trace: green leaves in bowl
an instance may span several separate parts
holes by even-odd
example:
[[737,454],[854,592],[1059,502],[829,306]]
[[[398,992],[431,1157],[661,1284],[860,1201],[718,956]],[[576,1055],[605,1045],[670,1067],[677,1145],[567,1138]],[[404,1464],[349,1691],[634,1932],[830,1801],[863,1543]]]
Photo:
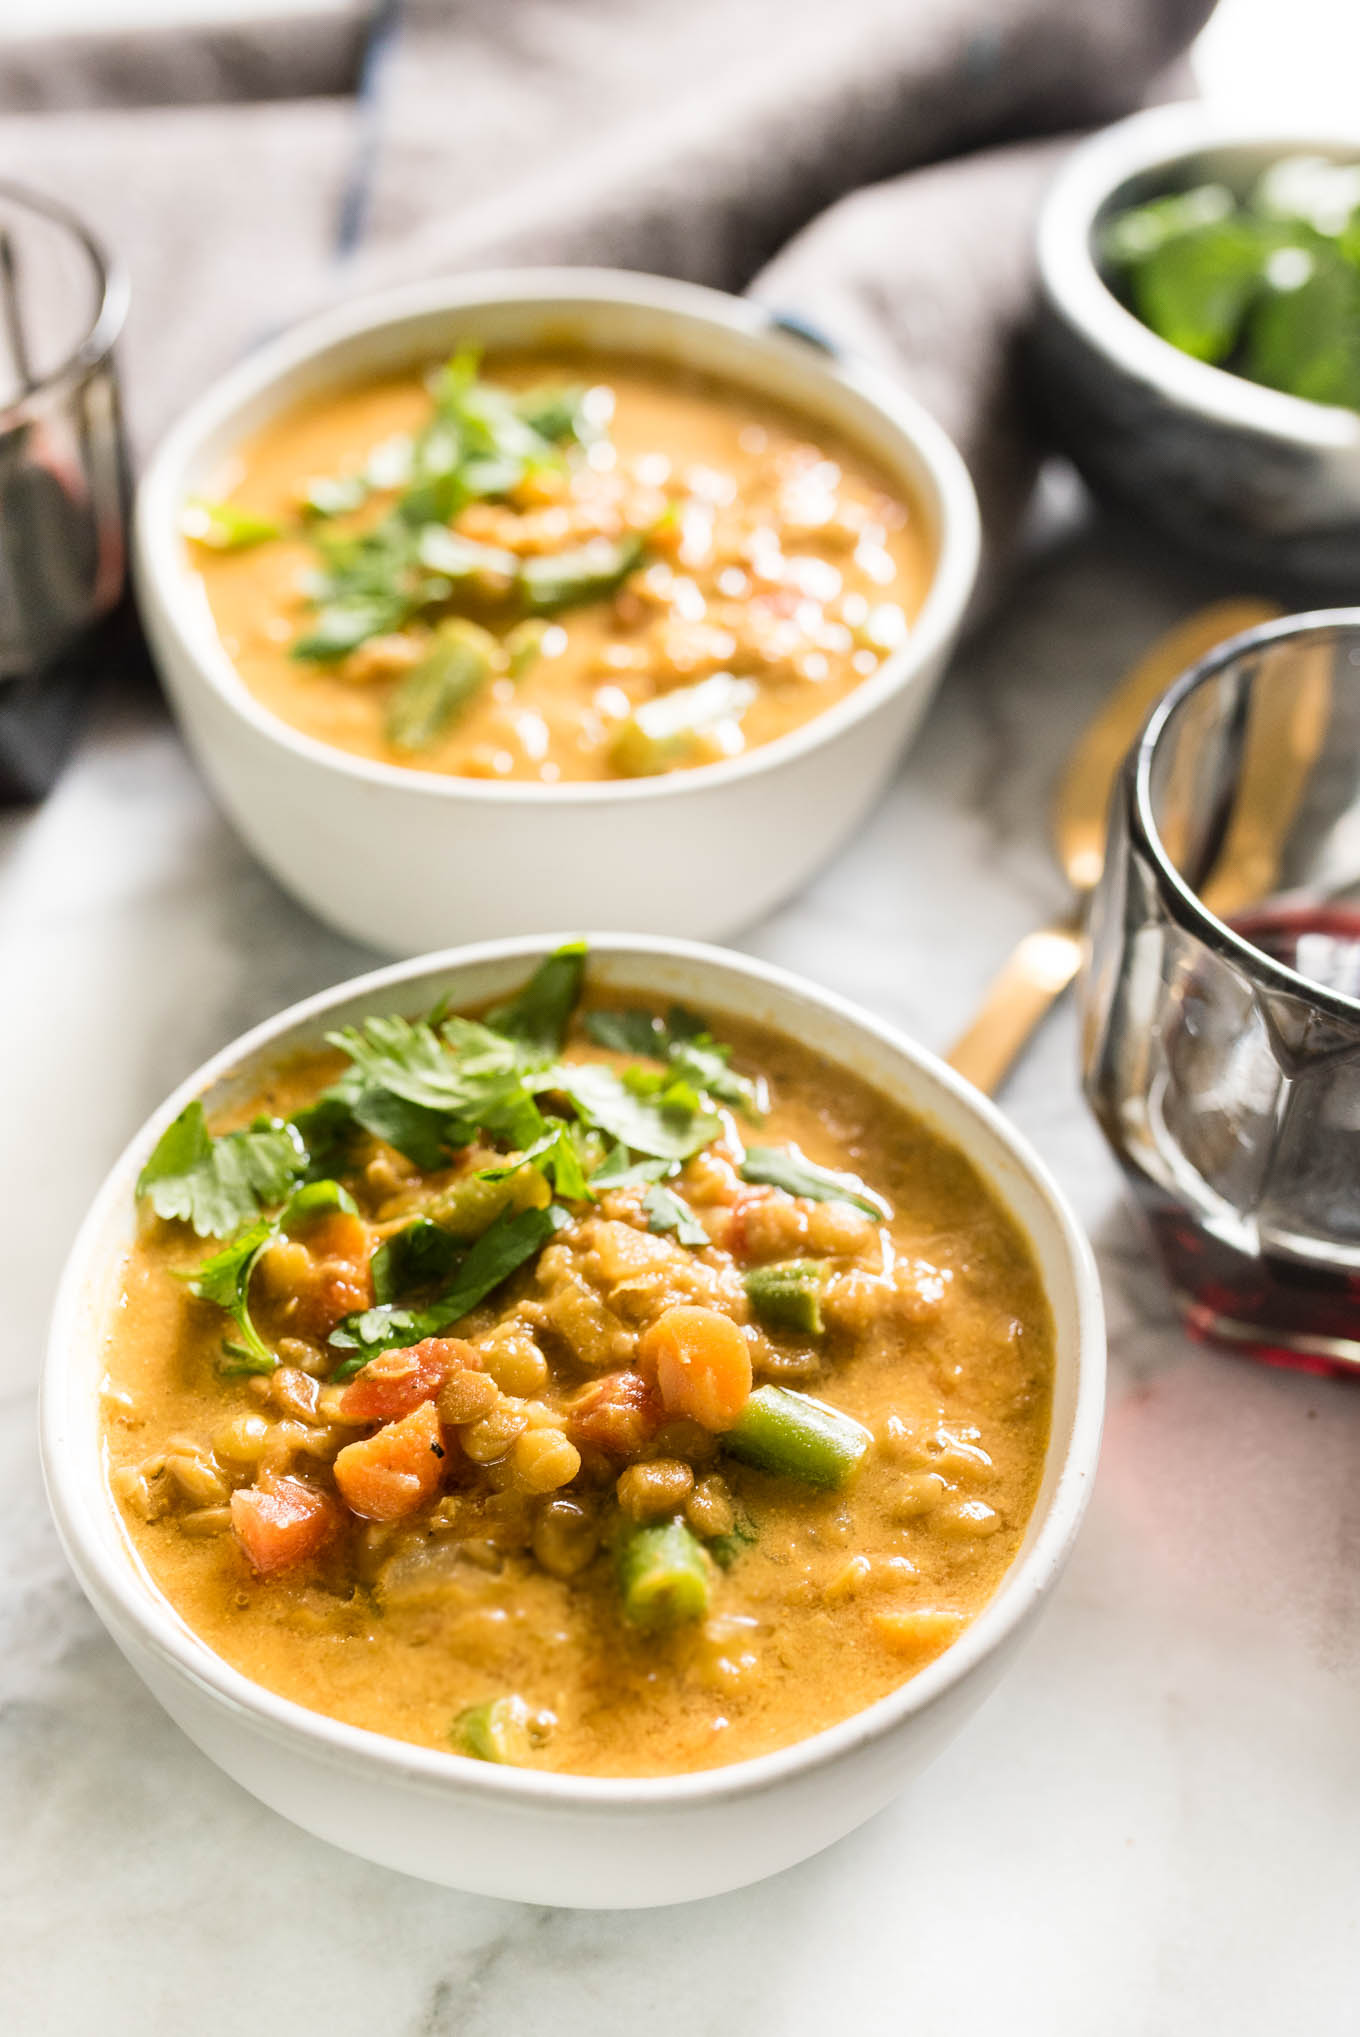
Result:
[[1101,232],[1099,254],[1113,285],[1144,324],[1179,350],[1262,384],[1312,401],[1360,410],[1360,164],[1339,164],[1319,157],[1291,156],[1272,165],[1244,199],[1220,183],[1206,183],[1161,196],[1113,216]]

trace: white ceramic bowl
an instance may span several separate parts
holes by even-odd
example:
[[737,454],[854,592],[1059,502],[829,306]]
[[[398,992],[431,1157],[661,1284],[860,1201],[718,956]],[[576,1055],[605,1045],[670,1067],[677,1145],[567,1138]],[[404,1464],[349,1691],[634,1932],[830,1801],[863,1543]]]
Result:
[[[236,826],[280,881],[323,919],[385,951],[411,953],[466,939],[547,931],[562,924],[632,925],[681,936],[714,936],[751,921],[802,884],[850,832],[884,785],[927,704],[970,597],[980,548],[977,507],[965,467],[945,433],[891,381],[781,327],[765,308],[709,290],[631,273],[531,270],[449,279],[364,299],[317,319],[260,350],[209,390],[165,439],[141,483],[135,517],[134,564],[141,609],[153,652],[190,746]],[[296,732],[253,699],[221,645],[178,532],[182,508],[243,440],[297,401],[354,380],[426,364],[460,340],[515,347],[567,341],[697,368],[787,405],[860,447],[900,486],[925,518],[939,559],[931,589],[905,644],[844,701],[788,736],[733,760],[652,780],[548,786],[468,780],[365,760]]]
[[445,992],[459,1005],[507,994],[542,952],[541,943],[501,941],[385,969],[295,1006],[223,1051],[183,1085],[138,1133],[105,1182],[75,1244],[59,1291],[42,1387],[42,1450],[50,1500],[71,1564],[113,1639],[184,1731],[247,1790],[310,1831],[374,1860],[460,1889],[564,1906],[639,1907],[715,1894],[765,1876],[816,1852],[869,1817],[939,1750],[993,1685],[1059,1575],[1085,1507],[1098,1453],[1104,1394],[1104,1333],[1098,1284],[1088,1245],[1047,1172],[994,1107],[937,1060],[828,993],[736,954],[664,940],[600,936],[591,941],[593,981],[766,1022],[875,1083],[886,1095],[923,1115],[969,1156],[1020,1222],[1036,1253],[1058,1334],[1052,1430],[1040,1492],[1021,1551],[994,1599],[946,1653],[894,1694],[823,1732],[778,1752],[700,1774],[628,1781],[507,1770],[385,1738],[309,1711],[250,1682],[195,1637],[137,1564],[104,1478],[99,1407],[103,1330],[134,1221],[134,1182],[158,1135],[195,1094],[211,1108],[250,1091],[274,1059],[368,1013],[424,1011]]
[[1304,400],[1188,356],[1146,327],[1115,295],[1101,270],[1097,245],[1106,222],[1130,206],[1201,181],[1220,181],[1244,197],[1268,165],[1286,155],[1306,154],[1346,161],[1360,160],[1360,124],[1349,135],[1300,132],[1296,124],[1248,122],[1228,108],[1193,102],[1149,108],[1091,137],[1069,155],[1045,199],[1037,230],[1038,306],[1031,351],[1047,422],[1058,441],[1097,491],[1139,512],[1175,540],[1279,586],[1354,598],[1360,536],[1360,414]]

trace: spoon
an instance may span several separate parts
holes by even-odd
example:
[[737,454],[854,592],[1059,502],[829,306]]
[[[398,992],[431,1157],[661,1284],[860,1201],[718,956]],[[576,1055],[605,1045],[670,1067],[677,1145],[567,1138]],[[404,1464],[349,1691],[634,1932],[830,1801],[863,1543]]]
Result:
[[[1077,742],[1066,763],[1052,803],[1052,836],[1057,858],[1076,895],[1071,913],[1025,936],[990,985],[976,1015],[945,1057],[952,1067],[988,1095],[996,1092],[1037,1025],[1075,976],[1082,961],[1084,905],[1103,871],[1108,810],[1114,782],[1124,759],[1152,709],[1174,679],[1227,638],[1279,616],[1279,606],[1261,599],[1243,597],[1210,604],[1171,629],[1133,666]],[[1253,876],[1260,876],[1263,852],[1262,828],[1253,825],[1249,836]],[[1248,822],[1242,822],[1245,849]]]

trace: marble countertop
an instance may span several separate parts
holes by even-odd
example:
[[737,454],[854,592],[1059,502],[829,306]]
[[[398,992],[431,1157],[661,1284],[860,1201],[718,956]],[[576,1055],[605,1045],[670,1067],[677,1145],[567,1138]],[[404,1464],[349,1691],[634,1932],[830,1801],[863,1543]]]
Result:
[[[223,2036],[263,2010],[271,2029],[319,2028],[332,2037],[566,2037],[645,2026],[652,2037],[796,2037],[833,2028],[945,2037],[1184,2037],[1354,2033],[1360,1944],[1360,1478],[1360,1391],[1267,1370],[1193,1346],[1177,1327],[1076,1086],[1073,1015],[1060,1011],[1014,1076],[1004,1104],[1064,1183],[1096,1243],[1106,1286],[1113,1370],[1106,1447],[1091,1512],[1066,1579],[1022,1661],[938,1764],[887,1812],[818,1859],[754,1889],[669,1912],[577,1915],[466,1898],[365,1865],[283,1823],[240,1791],[182,1738],[111,1647],[66,1570],[40,1493],[33,1400],[46,1316],[62,1259],[87,1198],[125,1137],[176,1080],[248,1024],[371,961],[290,903],[242,849],[212,806],[152,695],[105,697],[59,789],[39,811],[0,818],[0,1054],[6,1134],[0,1180],[5,1331],[0,1348],[0,1908],[0,2029],[17,2037]],[[1045,793],[1073,732],[1130,658],[1198,592],[1100,531],[1051,545],[955,667],[891,794],[833,869],[739,945],[832,985],[936,1048],[948,1044],[1011,942],[1062,899],[1042,833]]]

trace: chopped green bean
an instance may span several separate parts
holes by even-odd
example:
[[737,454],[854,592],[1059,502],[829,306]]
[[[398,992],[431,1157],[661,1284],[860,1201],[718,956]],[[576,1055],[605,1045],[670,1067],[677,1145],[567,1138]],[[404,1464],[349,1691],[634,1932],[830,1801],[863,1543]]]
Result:
[[643,539],[634,533],[617,540],[596,537],[576,549],[524,559],[520,567],[520,590],[527,606],[542,615],[599,598],[614,592],[640,562],[644,547]]
[[868,1430],[853,1418],[815,1398],[784,1388],[766,1384],[752,1393],[735,1425],[721,1439],[728,1453],[772,1475],[792,1477],[813,1486],[834,1489],[847,1485],[869,1450],[872,1439]]
[[508,1695],[465,1709],[455,1718],[453,1735],[463,1752],[479,1760],[515,1765],[524,1763],[533,1752],[528,1705],[517,1695]]
[[745,1276],[745,1289],[759,1321],[768,1328],[792,1330],[819,1338],[824,1332],[821,1300],[828,1272],[822,1263],[811,1260],[795,1260],[752,1268]]
[[680,1521],[632,1529],[618,1550],[618,1579],[625,1618],[646,1631],[663,1631],[704,1617],[709,1601],[709,1570],[702,1544]]
[[503,639],[503,649],[506,655],[508,676],[513,680],[518,680],[526,675],[543,653],[544,641],[550,625],[541,618],[531,618],[514,626]]
[[402,678],[391,699],[386,720],[386,736],[395,748],[416,752],[430,747],[485,683],[491,671],[496,644],[487,632],[459,618],[442,624],[427,655]]
[[244,550],[279,537],[283,533],[278,522],[232,504],[195,499],[186,505],[181,518],[182,534],[208,549],[224,552]]
[[614,732],[609,758],[616,769],[627,776],[655,775],[678,765],[700,760],[703,740],[724,720],[738,720],[756,696],[752,683],[721,672],[693,686],[679,689],[641,704]]

